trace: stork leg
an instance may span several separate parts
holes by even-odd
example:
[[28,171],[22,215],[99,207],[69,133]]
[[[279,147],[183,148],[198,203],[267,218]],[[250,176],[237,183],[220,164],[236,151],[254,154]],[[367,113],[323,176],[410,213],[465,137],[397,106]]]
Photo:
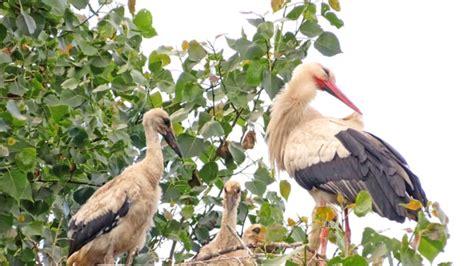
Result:
[[126,265],[132,265],[134,257],[137,252],[136,250],[132,250],[128,252],[126,261]]
[[108,252],[104,259],[104,264],[111,265],[115,264],[114,258],[112,254],[110,253],[112,252]]
[[344,223],[345,227],[344,236],[344,242],[345,252],[344,250],[345,256],[349,256],[351,242],[350,237],[351,239],[351,232],[349,224],[349,221],[348,208],[344,208]]
[[329,228],[325,226],[321,229],[320,237],[321,241],[321,245],[319,254],[322,259],[320,259],[319,264],[319,266],[324,266],[327,264],[325,263],[326,253],[328,240]]
[[[325,266],[326,264],[325,260],[328,240],[329,228],[327,227],[325,221],[324,224],[321,229],[320,236],[320,243],[321,243],[319,255],[323,258],[319,262],[319,266]],[[325,208],[326,204],[325,200],[321,199],[320,202],[320,206]]]

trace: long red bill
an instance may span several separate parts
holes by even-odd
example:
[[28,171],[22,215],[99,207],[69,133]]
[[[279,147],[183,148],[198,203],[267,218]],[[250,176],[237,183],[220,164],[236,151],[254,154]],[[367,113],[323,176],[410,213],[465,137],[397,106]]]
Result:
[[362,113],[342,92],[333,82],[327,80],[323,80],[316,77],[315,76],[315,80],[321,90],[323,90],[329,93],[341,101],[352,109],[360,114],[362,114]]

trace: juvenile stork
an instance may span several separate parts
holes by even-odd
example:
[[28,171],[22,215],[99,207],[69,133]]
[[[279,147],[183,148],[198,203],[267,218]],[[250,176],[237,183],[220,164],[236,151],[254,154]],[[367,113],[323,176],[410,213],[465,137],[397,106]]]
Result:
[[[241,196],[241,188],[239,183],[230,179],[224,184],[223,205],[223,210],[220,230],[212,241],[203,247],[201,249],[196,257],[197,260],[200,260],[211,255],[224,251],[224,250],[242,246],[243,242],[237,234],[235,233],[237,224],[237,214]],[[242,265],[254,265],[251,259],[240,259],[243,257],[247,257],[250,255],[246,249],[241,249],[235,251],[229,252],[207,261],[205,265],[221,265],[225,266]],[[200,263],[196,263],[196,265],[200,265]]]
[[[406,217],[416,220],[416,212],[404,208],[400,204],[409,202],[412,198],[420,201],[426,207],[427,199],[418,178],[409,168],[404,158],[391,146],[379,138],[363,130],[360,110],[336,87],[333,73],[318,63],[301,64],[294,70],[292,78],[283,90],[275,97],[271,111],[271,117],[267,129],[267,139],[270,161],[279,170],[284,170],[312,195],[317,205],[324,206],[326,202],[335,203],[337,194],[341,193],[348,202],[354,202],[359,191],[364,190],[369,192],[373,199],[373,208],[379,215],[398,222],[404,222]],[[355,111],[351,116],[341,119],[325,117],[309,105],[318,91],[325,91],[337,98]],[[350,242],[346,208],[345,212],[346,226],[346,247]],[[327,228],[321,231],[321,236],[327,236]]]
[[144,245],[147,232],[153,224],[153,217],[156,212],[161,194],[159,183],[163,173],[163,156],[158,132],[160,133],[171,148],[181,157],[181,153],[172,131],[169,116],[163,109],[156,108],[144,113],[143,124],[145,133],[147,149],[145,159],[125,169],[121,174],[110,181],[97,190],[70,220],[68,235],[70,239],[69,253],[67,264],[79,266],[83,265],[108,264],[114,264],[114,257],[126,252],[128,253],[127,264],[131,264],[133,257]]

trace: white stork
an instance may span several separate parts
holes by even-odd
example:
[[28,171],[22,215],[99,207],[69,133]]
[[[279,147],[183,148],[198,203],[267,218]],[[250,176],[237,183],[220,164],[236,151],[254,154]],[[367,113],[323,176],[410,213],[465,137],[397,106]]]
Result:
[[[418,178],[409,168],[404,158],[391,146],[376,136],[364,131],[359,110],[336,86],[333,73],[318,63],[301,64],[294,70],[292,78],[283,90],[275,97],[271,111],[271,117],[267,129],[267,139],[270,161],[279,170],[285,170],[304,188],[309,191],[319,206],[336,202],[336,195],[340,192],[348,202],[354,202],[359,191],[367,190],[373,198],[373,209],[380,215],[394,221],[403,223],[406,217],[416,220],[416,212],[404,208],[400,204],[407,203],[412,199],[418,200],[426,207],[427,199]],[[325,117],[309,105],[318,91],[326,91],[353,109],[356,113],[344,119]],[[346,219],[346,247],[349,243],[349,227]],[[320,232],[322,238],[327,236],[327,229]],[[347,220],[347,209],[345,215]]]
[[127,168],[118,176],[114,178],[97,190],[70,220],[68,236],[70,240],[69,253],[67,264],[76,266],[102,264],[113,264],[116,256],[128,251],[127,265],[131,264],[134,256],[144,245],[147,232],[153,224],[153,217],[156,212],[161,195],[161,190],[159,184],[163,171],[163,156],[158,132],[181,158],[181,152],[172,131],[169,115],[163,109],[155,108],[145,113],[143,119],[147,148],[146,155],[143,160]]

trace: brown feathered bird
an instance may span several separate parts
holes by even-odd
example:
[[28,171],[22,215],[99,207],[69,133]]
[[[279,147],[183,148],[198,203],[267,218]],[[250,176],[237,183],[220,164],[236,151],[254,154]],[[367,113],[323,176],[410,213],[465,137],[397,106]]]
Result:
[[[230,179],[224,184],[223,207],[223,211],[221,223],[221,227],[215,238],[208,244],[201,248],[201,249],[196,257],[197,261],[212,254],[216,254],[230,248],[242,246],[242,241],[235,232],[237,224],[237,213],[241,195],[241,188],[239,183]],[[253,265],[252,259],[247,258],[252,254],[249,254],[246,248],[235,251],[226,253],[220,256],[215,257],[205,262],[206,265],[222,265],[226,266],[237,265]],[[196,265],[201,265],[200,263],[196,263]]]
[[161,195],[159,183],[163,173],[163,157],[159,133],[181,158],[181,152],[172,131],[171,124],[168,114],[162,109],[156,108],[144,113],[143,124],[145,133],[147,149],[145,159],[125,169],[122,173],[111,180],[97,190],[70,220],[68,235],[70,239],[69,253],[67,264],[76,266],[101,264],[102,263],[110,264],[114,263],[114,258],[126,252],[128,253],[127,264],[131,264],[133,257],[144,245],[147,231],[151,228]]

